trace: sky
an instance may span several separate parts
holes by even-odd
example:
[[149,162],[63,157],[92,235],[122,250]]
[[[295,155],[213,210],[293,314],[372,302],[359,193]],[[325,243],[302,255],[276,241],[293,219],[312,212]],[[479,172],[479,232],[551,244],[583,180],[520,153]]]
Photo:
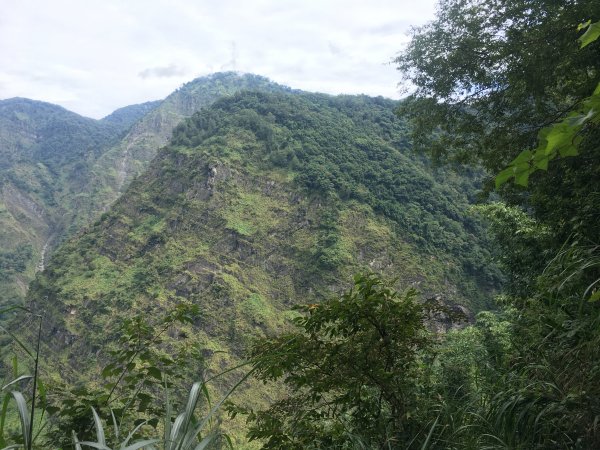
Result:
[[338,0],[85,0],[0,0],[0,99],[23,97],[54,103],[85,116],[100,118],[123,106],[163,98],[186,82],[209,73],[231,70],[258,74],[294,88],[333,94],[364,94],[400,98],[400,75],[391,61],[408,41],[411,28],[433,19],[435,0]]

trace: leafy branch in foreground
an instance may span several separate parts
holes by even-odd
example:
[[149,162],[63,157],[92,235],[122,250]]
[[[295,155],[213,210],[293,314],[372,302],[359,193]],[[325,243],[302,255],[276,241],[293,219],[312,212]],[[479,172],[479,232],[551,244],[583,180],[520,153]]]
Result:
[[[139,315],[124,321],[120,331],[120,337],[117,345],[106,350],[110,358],[100,371],[99,379],[72,385],[54,386],[50,411],[53,415],[53,424],[47,435],[48,442],[65,446],[69,444],[72,430],[84,440],[89,439],[95,423],[89,413],[93,407],[101,416],[110,414],[118,427],[135,426],[144,421],[155,429],[159,423],[159,417],[165,412],[165,404],[159,399],[162,389],[182,385],[187,376],[186,367],[198,368],[202,371],[203,359],[197,346],[186,342],[172,343],[167,346],[164,339],[170,333],[176,333],[184,326],[194,321],[198,315],[198,309],[196,305],[179,304],[168,313],[151,321]],[[169,380],[166,387],[163,379]]]
[[[495,183],[497,189],[513,177],[517,185],[528,186],[529,176],[537,170],[547,170],[549,162],[558,157],[568,157],[578,155],[580,145],[592,128],[600,126],[600,82],[592,94],[583,100],[567,114],[563,120],[541,130],[538,135],[539,146],[533,150],[524,150],[503,170],[496,176]],[[581,48],[585,47],[600,37],[600,21],[593,24],[589,21],[579,26],[577,30],[588,29],[579,39]]]

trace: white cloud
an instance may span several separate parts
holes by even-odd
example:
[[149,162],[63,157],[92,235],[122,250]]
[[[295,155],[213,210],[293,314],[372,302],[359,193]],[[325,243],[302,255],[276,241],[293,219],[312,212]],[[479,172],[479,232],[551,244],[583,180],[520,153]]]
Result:
[[433,17],[433,0],[424,0],[420,2],[376,0],[260,0],[250,1],[128,0],[79,1],[75,0],[2,0],[0,7],[0,98],[20,96],[53,102],[84,115],[102,117],[118,107],[163,97],[192,78],[215,71],[232,69],[259,74],[295,88],[332,93],[360,93],[397,97],[399,76],[393,65],[386,65],[408,39],[406,33],[411,25],[419,25]]

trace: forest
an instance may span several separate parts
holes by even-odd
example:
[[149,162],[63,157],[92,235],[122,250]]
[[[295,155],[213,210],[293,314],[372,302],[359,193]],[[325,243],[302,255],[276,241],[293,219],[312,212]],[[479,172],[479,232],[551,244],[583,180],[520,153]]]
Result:
[[[2,371],[5,379],[0,416],[0,449],[140,449],[600,449],[600,17],[600,3],[587,0],[440,0],[434,21],[412,30],[410,43],[393,58],[400,79],[410,92],[400,102],[364,96],[332,96],[287,89],[257,77],[244,79],[247,87],[213,99],[173,127],[171,137],[110,208],[63,243],[31,284],[25,303],[2,304]],[[0,254],[0,279],[25,271],[33,247],[24,243]],[[116,139],[110,128],[132,126],[127,116],[114,115],[91,140]],[[235,76],[216,74],[209,81],[216,92]],[[151,110],[148,105],[131,113],[137,118]]]

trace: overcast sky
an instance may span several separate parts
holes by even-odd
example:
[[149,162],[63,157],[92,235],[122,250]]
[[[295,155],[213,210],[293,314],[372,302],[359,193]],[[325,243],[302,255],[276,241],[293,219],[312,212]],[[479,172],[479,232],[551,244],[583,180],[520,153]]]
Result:
[[143,0],[0,0],[0,99],[19,96],[52,102],[83,115],[99,118],[122,106],[162,98],[187,81],[217,71],[234,70],[259,74],[294,88],[331,93],[361,93],[398,98],[399,75],[390,61],[406,42],[411,25],[419,25],[433,18],[435,0],[371,0],[365,1],[343,0]]

